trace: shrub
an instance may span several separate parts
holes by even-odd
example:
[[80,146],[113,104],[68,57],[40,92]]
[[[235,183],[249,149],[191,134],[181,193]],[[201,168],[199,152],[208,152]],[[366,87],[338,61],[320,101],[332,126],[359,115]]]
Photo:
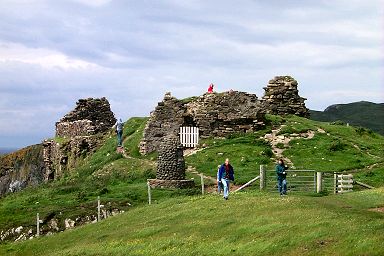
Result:
[[270,158],[274,155],[271,149],[270,148],[263,150],[261,153],[261,155],[268,156],[266,157]]
[[276,147],[280,149],[284,149],[285,147],[283,143],[278,143],[277,142]]
[[347,124],[344,124],[346,123],[340,120],[336,120],[336,121],[330,123],[330,125],[342,125],[342,126]]
[[335,140],[337,141],[333,141],[329,147],[329,149],[331,152],[340,151],[344,150],[346,146],[346,144],[341,142],[340,140]]
[[355,130],[357,134],[359,134],[361,136],[365,134],[372,135],[373,133],[373,131],[369,129],[361,127],[357,127]]

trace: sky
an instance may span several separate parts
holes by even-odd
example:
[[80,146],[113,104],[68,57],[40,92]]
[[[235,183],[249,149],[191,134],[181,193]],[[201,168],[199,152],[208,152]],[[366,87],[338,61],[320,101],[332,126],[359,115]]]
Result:
[[168,91],[178,98],[204,94],[210,83],[214,83],[216,91],[236,90],[255,93],[260,99],[269,80],[278,75],[291,75],[297,80],[300,96],[307,98],[306,104],[309,109],[322,110],[333,104],[361,101],[384,102],[384,0],[292,0],[288,1],[282,0],[209,0],[182,1],[174,0],[45,0],[0,0],[0,147],[17,148],[40,142],[44,139],[54,136],[55,122],[73,109],[78,98],[107,97],[116,116],[125,120],[133,116],[147,116]]

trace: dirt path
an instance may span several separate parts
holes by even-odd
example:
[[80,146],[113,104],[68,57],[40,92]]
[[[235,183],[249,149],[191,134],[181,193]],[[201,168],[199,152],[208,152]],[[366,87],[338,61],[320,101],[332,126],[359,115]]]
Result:
[[[273,152],[277,158],[282,158],[285,162],[287,164],[291,166],[291,168],[294,167],[292,161],[287,157],[283,155],[284,150],[289,147],[289,144],[291,140],[299,138],[308,139],[312,139],[315,135],[315,131],[310,130],[304,133],[296,134],[290,134],[290,136],[280,135],[278,135],[279,133],[286,125],[281,125],[278,129],[272,130],[271,134],[266,134],[264,138],[266,141],[270,142],[272,149]],[[325,131],[320,128],[318,128],[317,132],[321,133],[325,133]]]

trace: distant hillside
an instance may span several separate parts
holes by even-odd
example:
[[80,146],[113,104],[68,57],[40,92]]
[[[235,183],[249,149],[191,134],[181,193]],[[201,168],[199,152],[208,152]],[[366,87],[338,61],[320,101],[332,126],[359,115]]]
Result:
[[372,130],[383,135],[384,135],[384,103],[375,103],[362,101],[346,104],[337,104],[327,107],[324,111],[320,111],[310,110],[310,119],[318,121],[332,122],[335,121],[340,120],[346,123],[356,126],[361,126]]

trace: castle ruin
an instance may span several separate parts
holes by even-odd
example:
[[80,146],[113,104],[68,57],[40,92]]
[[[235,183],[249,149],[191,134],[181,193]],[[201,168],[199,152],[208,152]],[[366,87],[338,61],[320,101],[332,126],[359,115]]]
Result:
[[152,112],[144,130],[143,138],[140,144],[140,153],[145,154],[158,150],[163,137],[169,134],[178,135],[180,126],[187,126],[198,127],[201,138],[211,137],[224,137],[233,133],[243,133],[256,131],[262,129],[265,125],[265,113],[280,115],[293,114],[300,116],[308,117],[309,113],[304,103],[305,99],[299,96],[297,86],[297,81],[289,76],[277,76],[271,80],[265,90],[265,94],[261,100],[254,94],[236,91],[231,91],[220,93],[206,93],[202,96],[194,97],[182,100],[172,97],[170,93],[166,93],[163,101],[159,102],[154,111]]

